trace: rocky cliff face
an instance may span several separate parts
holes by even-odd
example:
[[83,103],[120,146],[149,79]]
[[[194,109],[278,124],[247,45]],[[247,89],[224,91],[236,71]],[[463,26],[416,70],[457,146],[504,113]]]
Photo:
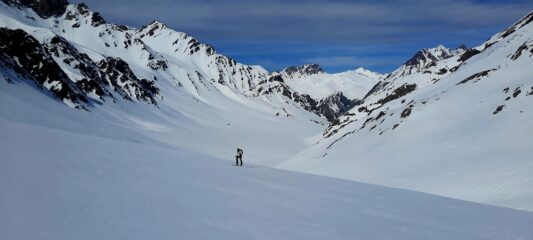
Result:
[[75,108],[84,107],[87,102],[86,96],[68,77],[58,65],[51,57],[48,52],[36,39],[29,35],[24,31],[19,29],[15,30],[0,28],[0,44],[2,63],[4,67],[12,70],[18,74],[31,80],[40,87],[47,89],[66,104]]
[[291,66],[286,68],[281,71],[281,73],[290,77],[293,78],[305,76],[316,75],[314,74],[324,73],[324,70],[317,64],[304,64],[306,65],[298,66]]

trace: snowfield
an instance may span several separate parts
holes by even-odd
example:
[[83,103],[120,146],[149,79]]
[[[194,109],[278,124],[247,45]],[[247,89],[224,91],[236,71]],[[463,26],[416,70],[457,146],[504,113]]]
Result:
[[237,167],[231,166],[231,162],[164,147],[88,135],[14,122],[1,119],[0,130],[4,136],[0,148],[3,154],[0,164],[0,212],[0,232],[3,239],[266,239],[478,239],[533,239],[533,213],[438,197],[420,193],[255,166]]
[[[138,106],[133,112],[126,103],[121,110],[105,105],[90,112],[82,112],[67,107],[26,83],[7,83],[3,78],[0,82],[0,100],[2,107],[0,114],[0,151],[3,155],[0,159],[0,234],[2,239],[253,239],[480,239],[533,239],[533,213],[457,200],[410,191],[268,168],[249,163],[255,161],[253,147],[245,148],[245,167],[231,167],[235,138],[218,139],[220,149],[209,149],[211,135],[186,135],[186,131],[171,123],[164,121],[165,109],[153,110],[151,117],[140,118]],[[268,155],[274,149],[284,149],[281,154],[291,155],[298,150],[298,141],[283,139],[265,144],[261,156],[262,161],[274,161],[285,158],[278,154]],[[221,127],[210,127],[206,134],[215,130],[227,136],[232,132]],[[181,136],[164,140],[165,133],[183,132]],[[180,148],[179,145],[193,149],[193,145],[204,146],[204,151]],[[264,140],[246,143],[259,149]],[[310,130],[298,132],[294,126],[294,135],[301,137]],[[170,115],[171,119],[181,119],[180,125],[188,118]],[[276,131],[262,137],[276,138]],[[188,144],[174,142],[184,137]],[[243,131],[254,131],[241,124]],[[247,136],[242,132],[236,131],[236,136]],[[280,124],[272,120],[272,129]],[[199,132],[190,122],[191,131]]]

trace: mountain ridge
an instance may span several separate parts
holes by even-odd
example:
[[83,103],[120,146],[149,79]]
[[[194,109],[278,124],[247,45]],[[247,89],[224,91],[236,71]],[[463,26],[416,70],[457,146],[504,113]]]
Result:
[[[330,121],[347,110],[345,106],[350,106],[358,100],[350,96],[351,104],[346,104],[344,98],[337,98],[339,89],[332,90],[322,97],[311,97],[308,92],[297,91],[286,85],[284,81],[275,78],[276,73],[270,73],[261,67],[241,64],[229,57],[221,55],[210,45],[201,43],[188,34],[170,29],[165,24],[155,20],[139,28],[133,28],[106,22],[99,13],[91,11],[87,5],[82,3],[73,4],[63,1],[22,1],[4,0],[3,3],[20,11],[10,13],[13,18],[6,18],[6,24],[21,13],[25,18],[4,26],[10,28],[23,28],[42,45],[62,43],[63,54],[54,47],[54,54],[42,57],[52,57],[69,78],[80,86],[68,90],[97,103],[88,103],[84,101],[58,96],[71,107],[86,109],[101,104],[107,96],[116,101],[115,92],[124,99],[145,102],[157,105],[158,101],[164,101],[160,93],[157,79],[169,79],[185,89],[196,98],[203,99],[199,94],[200,86],[224,92],[226,87],[236,94],[252,97],[275,94],[286,97],[306,110],[321,116]],[[56,6],[48,9],[52,14],[38,12],[34,15],[26,9],[38,10],[37,5]],[[84,72],[85,69],[79,69],[80,61],[84,67],[91,66],[91,73]],[[315,73],[324,72],[318,65],[309,65],[308,67],[318,67]],[[100,39],[103,44],[87,41],[94,38]],[[118,69],[98,69],[110,65]],[[39,32],[30,32],[33,27],[39,27]],[[41,87],[51,90],[50,85]],[[113,64],[106,63],[114,58]],[[138,67],[144,73],[139,75]],[[183,76],[183,69],[188,73]],[[58,36],[62,41],[55,40]],[[66,59],[60,59],[59,54]],[[109,79],[102,82],[102,78]]]
[[527,210],[532,210],[531,200],[533,192],[529,190],[533,173],[531,141],[532,128],[529,118],[533,117],[533,86],[531,66],[533,62],[533,11],[509,27],[478,46],[451,54],[440,50],[440,57],[427,57],[427,50],[415,55],[419,61],[408,61],[394,72],[378,82],[365,96],[361,103],[331,123],[320,137],[314,138],[316,144],[277,166],[281,168],[419,191],[461,199]]

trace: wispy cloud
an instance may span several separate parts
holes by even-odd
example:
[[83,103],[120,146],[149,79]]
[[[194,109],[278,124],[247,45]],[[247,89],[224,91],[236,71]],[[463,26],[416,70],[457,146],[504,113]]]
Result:
[[469,45],[478,44],[492,35],[508,26],[533,9],[533,1],[529,0],[392,0],[375,1],[371,0],[257,0],[234,0],[230,1],[216,0],[115,0],[111,1],[91,0],[76,0],[86,2],[90,8],[101,12],[105,18],[113,22],[134,26],[141,26],[155,19],[160,20],[176,30],[187,32],[201,41],[214,45],[216,49],[245,63],[252,64],[264,63],[271,71],[287,66],[308,62],[317,62],[334,71],[360,66],[366,66],[378,71],[388,71],[398,66],[417,50],[424,47],[431,47],[440,43],[454,47],[461,43]]
[[150,1],[132,0],[116,0],[112,1],[86,0],[89,4],[115,20],[133,25],[141,25],[147,23],[150,19],[157,18],[178,29],[189,32],[202,38],[243,40],[248,39],[261,40],[270,39],[301,40],[341,42],[346,41],[362,43],[379,43],[411,41],[422,38],[432,38],[436,32],[443,37],[452,37],[470,32],[473,34],[485,28],[501,27],[523,15],[533,8],[533,1],[506,1],[505,3],[493,1],[435,0],[420,1],[408,0],[400,1],[394,0],[372,1],[322,0],[300,0],[284,1],[280,0],[260,1],[238,0],[229,1],[211,0],[154,0]]

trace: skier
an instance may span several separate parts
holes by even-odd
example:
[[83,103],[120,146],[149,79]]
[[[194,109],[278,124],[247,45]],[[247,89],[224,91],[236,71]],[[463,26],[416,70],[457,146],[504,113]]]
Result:
[[[243,154],[243,150],[239,148],[237,148],[236,161],[236,166],[242,166],[243,164],[242,158]],[[240,163],[239,165],[239,161],[240,159]]]

